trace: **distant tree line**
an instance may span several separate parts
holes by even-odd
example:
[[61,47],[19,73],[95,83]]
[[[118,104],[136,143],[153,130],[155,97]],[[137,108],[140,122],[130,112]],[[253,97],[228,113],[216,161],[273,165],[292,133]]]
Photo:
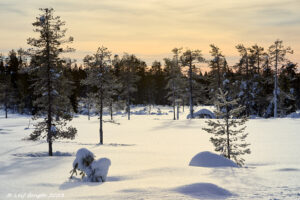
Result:
[[[129,110],[131,105],[143,104],[148,105],[173,105],[175,120],[176,107],[195,105],[212,105],[215,99],[216,91],[220,88],[229,91],[229,95],[232,99],[240,98],[240,103],[246,106],[245,111],[247,115],[254,115],[267,118],[277,115],[282,117],[300,108],[300,74],[297,69],[297,64],[286,59],[285,55],[291,52],[290,48],[284,48],[282,41],[278,40],[265,51],[263,47],[256,45],[247,48],[241,44],[236,46],[240,56],[239,62],[232,66],[228,65],[225,57],[217,46],[211,45],[211,59],[205,60],[199,50],[183,50],[179,48],[172,49],[173,57],[166,58],[162,61],[154,61],[150,67],[143,61],[132,54],[116,55],[112,56],[111,52],[105,48],[107,55],[105,59],[101,61],[105,67],[101,69],[103,76],[100,82],[106,81],[103,86],[103,108],[109,108],[111,115],[116,108]],[[5,111],[12,110],[19,113],[35,114],[40,109],[32,103],[38,98],[33,92],[32,84],[38,79],[31,72],[32,68],[37,65],[37,58],[22,49],[12,50],[5,57],[2,53],[0,59],[0,75],[1,89],[0,102]],[[75,113],[79,113],[79,103],[97,94],[97,84],[91,80],[91,71],[99,56],[97,51],[96,55],[84,57],[84,64],[79,64],[66,60],[60,64],[62,73],[71,86],[67,88],[69,100]],[[201,70],[203,66],[208,66],[210,70]]]

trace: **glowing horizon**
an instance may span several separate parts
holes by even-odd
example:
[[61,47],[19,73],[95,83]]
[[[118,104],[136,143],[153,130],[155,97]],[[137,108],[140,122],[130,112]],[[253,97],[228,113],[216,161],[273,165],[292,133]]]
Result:
[[171,56],[171,50],[176,47],[187,47],[191,49],[200,49],[205,57],[209,59],[209,45],[214,44],[218,46],[226,57],[231,65],[237,62],[239,55],[235,48],[237,44],[241,43],[248,47],[257,44],[267,49],[276,39],[282,39],[285,46],[289,46],[294,50],[294,54],[289,57],[293,62],[300,63],[300,0],[288,0],[284,2],[277,0],[267,0],[263,2],[256,0],[249,2],[237,0],[221,0],[211,1],[207,0],[199,1],[195,0],[179,1],[175,0],[171,1],[147,0],[143,1],[133,0],[124,1],[116,0],[110,2],[89,0],[83,2],[78,0],[47,0],[43,1],[31,0],[26,1],[10,0],[1,0],[0,7],[1,27],[0,31],[1,41],[0,52],[5,54],[12,49],[27,48],[26,39],[34,35],[32,24],[40,12],[38,8],[51,7],[55,9],[55,15],[61,16],[62,20],[66,21],[67,36],[73,36],[75,40],[71,46],[77,50],[69,56],[80,61],[85,55],[94,53],[98,47],[102,45],[108,48],[114,54],[123,54],[123,52],[134,54],[151,65],[154,60],[162,61],[164,57]]

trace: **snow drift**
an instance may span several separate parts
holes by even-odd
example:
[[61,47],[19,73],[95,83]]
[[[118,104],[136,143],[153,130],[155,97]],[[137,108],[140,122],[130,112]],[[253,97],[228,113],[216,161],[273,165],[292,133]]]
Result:
[[[207,109],[202,109],[198,111],[193,113],[195,119],[196,118],[202,118],[215,119],[216,117],[214,114],[214,113]],[[190,114],[188,114],[187,117],[187,119],[190,119],[191,118]]]
[[227,190],[220,187],[214,184],[208,183],[196,183],[194,184],[186,185],[176,188],[175,191],[183,194],[198,198],[223,198],[225,197],[232,196],[232,193]]
[[190,160],[189,166],[208,167],[238,167],[238,165],[232,161],[222,156],[206,151],[205,152],[201,152],[194,156],[191,161]]

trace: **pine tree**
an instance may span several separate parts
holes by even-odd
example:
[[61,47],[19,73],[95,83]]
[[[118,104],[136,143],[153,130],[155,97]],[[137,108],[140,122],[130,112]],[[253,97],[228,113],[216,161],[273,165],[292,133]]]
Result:
[[[181,50],[181,48],[175,48],[171,51],[173,52],[173,57],[172,59],[166,58],[164,60],[165,64],[165,68],[164,70],[167,74],[166,78],[167,80],[166,89],[168,90],[167,95],[168,100],[171,102],[173,109],[173,120],[176,120],[176,106],[179,107],[179,104],[181,100],[181,96],[184,92],[182,91],[183,81],[183,75],[181,71],[181,66],[179,62],[179,58]],[[177,120],[179,117],[179,113],[177,108]]]
[[275,73],[274,76],[274,96],[273,100],[274,104],[274,118],[277,118],[278,111],[277,113],[278,107],[278,65],[282,64],[287,61],[286,56],[286,54],[292,54],[293,52],[290,47],[284,47],[283,45],[283,41],[279,40],[276,40],[269,48],[270,64],[273,64]]
[[261,64],[263,60],[263,57],[267,54],[264,52],[264,48],[256,44],[254,45],[250,48],[249,47],[250,57],[250,62],[253,67],[253,69],[252,71],[258,74],[262,73],[261,72]]
[[189,50],[189,49],[182,53],[181,59],[180,57],[183,66],[187,66],[188,68],[188,72],[189,90],[189,99],[190,113],[191,119],[194,118],[193,111],[194,102],[193,101],[193,74],[196,69],[196,63],[200,63],[205,61],[205,60],[202,55],[200,50]]
[[249,49],[247,48],[242,44],[238,44],[236,47],[237,50],[240,54],[241,58],[239,62],[235,67],[237,68],[239,73],[245,75],[247,80],[248,80],[249,76],[250,73],[248,72],[250,71],[249,68],[249,52],[248,54]]
[[211,70],[210,69],[209,76],[210,74],[209,79],[210,83],[209,87],[210,91],[210,100],[214,100],[215,99],[218,92],[218,88],[223,88],[223,83],[226,73],[228,70],[227,62],[225,56],[224,56],[219,48],[213,44],[210,45],[211,49],[210,53],[212,57],[212,58],[209,62],[209,66]]
[[103,116],[104,102],[107,95],[107,90],[110,86],[108,81],[111,77],[109,75],[109,71],[111,67],[111,53],[107,48],[102,46],[98,48],[97,52],[92,56],[86,56],[84,59],[85,64],[88,68],[87,74],[87,78],[81,82],[86,85],[95,89],[95,98],[92,99],[94,104],[97,109],[99,116],[99,130],[100,144],[103,144]]
[[[63,70],[64,61],[58,56],[62,53],[67,52],[71,52],[73,49],[67,47],[63,49],[62,45],[73,41],[72,37],[64,40],[66,29],[63,29],[65,22],[61,20],[59,16],[54,17],[53,12],[55,11],[51,8],[43,8],[45,9],[40,9],[42,13],[40,15],[32,25],[35,27],[34,32],[39,34],[39,38],[28,38],[28,44],[34,47],[28,50],[34,62],[30,73],[37,77],[32,86],[34,89],[34,93],[37,97],[34,103],[38,110],[35,114],[34,119],[40,118],[44,118],[44,120],[36,124],[34,132],[30,135],[30,139],[35,140],[46,137],[49,147],[49,156],[53,155],[52,145],[54,140],[60,138],[65,138],[74,139],[77,131],[74,127],[66,127],[68,121],[72,120],[71,108],[69,99],[67,95],[70,84],[64,77]],[[46,132],[46,136],[42,134]]]
[[114,110],[120,110],[124,107],[124,103],[118,96],[120,91],[122,87],[122,85],[120,81],[115,75],[115,67],[114,69],[113,66],[109,68],[106,75],[107,79],[106,78],[107,87],[104,88],[105,97],[104,101],[109,110],[110,116],[111,121],[113,121],[113,114]]
[[137,90],[136,82],[141,78],[137,75],[137,70],[141,62],[135,55],[124,54],[120,62],[120,68],[119,74],[120,72],[120,79],[123,89],[122,87],[122,92],[121,96],[126,100],[126,111],[128,116],[128,120],[130,120],[130,106],[133,100],[134,100],[133,95]]
[[233,159],[238,165],[242,166],[245,160],[241,156],[245,154],[250,154],[249,144],[244,141],[249,133],[244,133],[246,126],[243,126],[247,120],[246,116],[241,116],[241,114],[245,108],[241,106],[236,107],[238,104],[238,99],[228,100],[228,93],[226,92],[224,93],[220,88],[217,96],[217,100],[215,103],[216,109],[215,114],[218,119],[216,120],[210,120],[206,122],[209,128],[204,128],[202,129],[213,135],[210,139],[214,146],[216,151],[221,153],[221,155],[229,159]]
[[222,86],[223,73],[225,73],[223,69],[224,69],[224,65],[226,61],[224,56],[218,47],[213,44],[212,44],[210,45],[211,49],[210,53],[212,57],[212,59],[209,63],[210,69],[211,67],[211,71],[210,73],[214,74],[215,78],[216,81],[217,79],[217,83],[215,87],[214,87],[215,89],[223,87]]

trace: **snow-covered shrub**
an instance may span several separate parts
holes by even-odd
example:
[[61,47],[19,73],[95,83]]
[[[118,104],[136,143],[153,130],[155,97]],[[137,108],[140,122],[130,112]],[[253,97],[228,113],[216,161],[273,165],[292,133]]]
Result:
[[108,172],[110,164],[111,166],[111,161],[107,158],[102,158],[98,160],[94,160],[96,161],[92,162],[91,167],[92,170],[90,175],[89,176],[90,181],[95,182],[105,182]]
[[102,158],[98,160],[95,160],[95,156],[92,152],[85,148],[82,148],[77,151],[75,160],[73,162],[73,168],[71,171],[71,177],[69,178],[72,178],[73,174],[77,174],[77,170],[81,173],[78,173],[82,176],[82,180],[90,182],[105,182],[106,180],[107,175],[110,164],[111,166],[111,161],[107,158]]
[[76,154],[76,157],[73,163],[73,168],[78,168],[78,169],[83,171],[88,167],[89,167],[92,162],[93,162],[95,157],[93,153],[87,149],[86,148],[82,148],[78,150]]

